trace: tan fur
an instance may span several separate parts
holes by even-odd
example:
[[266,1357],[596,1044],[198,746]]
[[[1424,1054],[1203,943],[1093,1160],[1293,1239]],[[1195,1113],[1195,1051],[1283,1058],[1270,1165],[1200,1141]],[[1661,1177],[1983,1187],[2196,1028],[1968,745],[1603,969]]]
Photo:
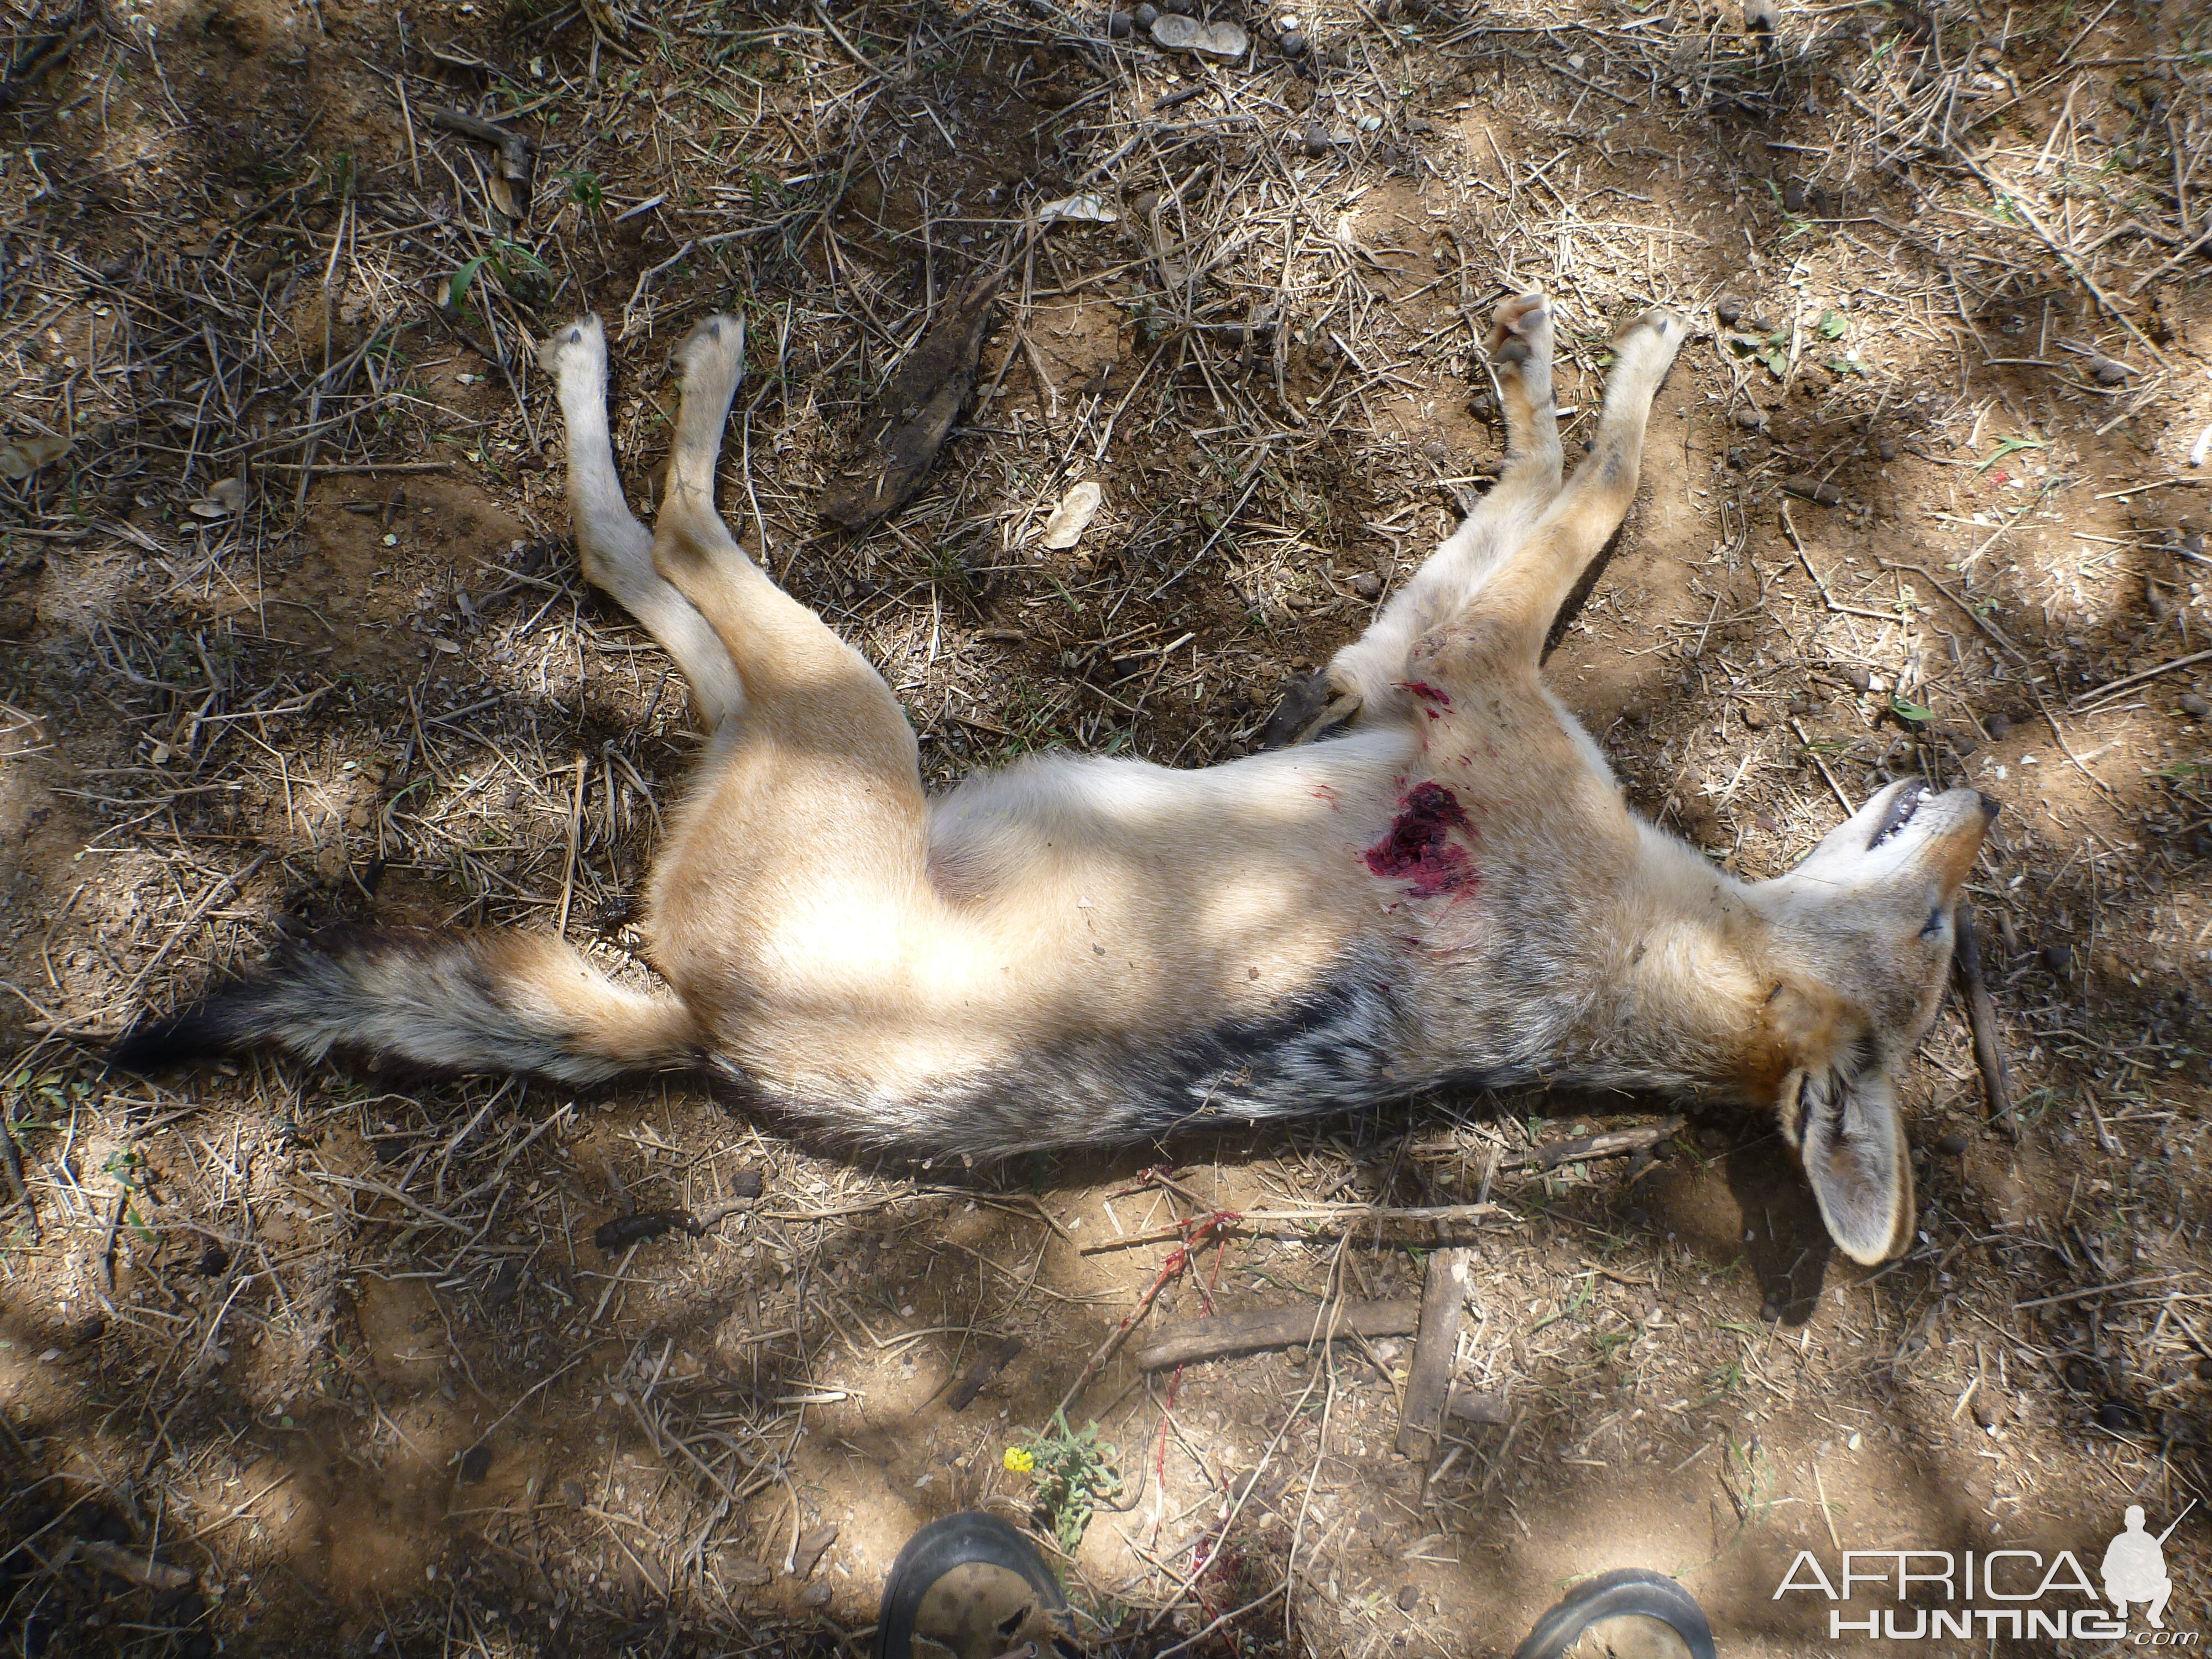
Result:
[[[1932,1015],[1950,952],[1949,913],[1994,809],[1972,793],[1886,789],[1787,877],[1745,884],[1629,812],[1601,752],[1540,678],[1546,629],[1634,497],[1647,413],[1686,327],[1656,311],[1624,332],[1591,455],[1565,483],[1552,396],[1550,307],[1534,294],[1502,305],[1492,337],[1510,426],[1510,456],[1490,496],[1331,666],[1332,690],[1359,715],[1346,735],[1194,773],[1072,756],[1038,757],[931,800],[921,788],[914,732],[881,676],[745,556],[714,508],[719,434],[744,366],[741,325],[713,319],[683,348],[684,396],[662,513],[649,541],[616,492],[603,412],[605,349],[595,319],[562,331],[544,349],[569,423],[571,499],[586,571],[651,628],[690,677],[714,737],[653,872],[643,930],[670,994],[654,1000],[612,987],[565,951],[514,964],[503,1004],[569,1006],[557,1071],[659,1059],[680,1041],[804,1119],[863,1142],[993,1153],[1090,1144],[1218,1115],[1246,1119],[1379,1100],[1471,1078],[1642,1086],[1774,1109],[1844,1251],[1869,1262],[1901,1249],[1911,1232],[1911,1176],[1891,1081]],[[226,1015],[221,1029],[305,1046],[282,1021]]]

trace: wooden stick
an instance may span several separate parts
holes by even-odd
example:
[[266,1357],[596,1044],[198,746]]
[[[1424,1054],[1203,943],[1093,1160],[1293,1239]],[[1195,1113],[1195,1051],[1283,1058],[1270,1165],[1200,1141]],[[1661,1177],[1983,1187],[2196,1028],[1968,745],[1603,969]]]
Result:
[[1433,1250],[1427,1258],[1416,1348],[1404,1391],[1395,1448],[1402,1456],[1425,1461],[1439,1431],[1469,1282],[1469,1253],[1462,1249]]
[[568,823],[563,884],[556,919],[556,938],[565,938],[573,897],[580,832],[580,821],[588,769],[588,757],[579,751],[574,763],[575,779]]
[[1999,1043],[1993,1002],[1986,986],[1971,905],[1962,899],[1956,905],[1954,967],[1968,1017],[1977,1061],[1982,1075],[1990,1115],[2002,1124],[2011,1139],[2017,1143],[2021,1134],[2010,1096],[2007,1066]]
[[1630,1153],[1666,1142],[1686,1126],[1686,1119],[1675,1115],[1656,1123],[1629,1129],[1604,1133],[1561,1143],[1535,1146],[1502,1155],[1498,1166],[1501,1170],[1526,1167],[1548,1170],[1564,1164]]
[[[1325,1307],[1258,1311],[1219,1316],[1167,1328],[1154,1343],[1137,1352],[1135,1359],[1139,1370],[1154,1371],[1206,1360],[1307,1345],[1329,1331]],[[1413,1334],[1420,1326],[1422,1304],[1411,1297],[1346,1304],[1334,1327],[1334,1334],[1368,1337]]]
[[[1378,1222],[1464,1221],[1504,1213],[1502,1206],[1483,1203],[1383,1209],[1358,1203],[1314,1206],[1309,1208],[1245,1211],[1218,1224],[1224,1231],[1249,1231],[1260,1226],[1291,1225],[1313,1230],[1328,1228],[1341,1233]],[[1087,1256],[1182,1237],[1181,1229],[1171,1225],[1082,1247],[1080,1254]]]
[[145,1558],[111,1543],[79,1540],[75,1553],[76,1558],[128,1582],[144,1588],[165,1591],[178,1589],[191,1583],[194,1575],[185,1568]]

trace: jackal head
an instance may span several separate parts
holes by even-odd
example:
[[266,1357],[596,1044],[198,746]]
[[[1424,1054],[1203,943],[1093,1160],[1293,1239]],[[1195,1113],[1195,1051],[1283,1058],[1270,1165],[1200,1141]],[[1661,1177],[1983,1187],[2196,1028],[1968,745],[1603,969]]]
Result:
[[1971,788],[1935,793],[1914,778],[1881,789],[1790,872],[1752,889],[1753,902],[1770,924],[1778,977],[1764,1011],[1767,1077],[1784,1135],[1799,1154],[1829,1232],[1847,1256],[1869,1265],[1901,1253],[1911,1240],[1915,1212],[1911,1167],[1893,1080],[1936,1015],[1953,953],[1955,902],[1998,805]]

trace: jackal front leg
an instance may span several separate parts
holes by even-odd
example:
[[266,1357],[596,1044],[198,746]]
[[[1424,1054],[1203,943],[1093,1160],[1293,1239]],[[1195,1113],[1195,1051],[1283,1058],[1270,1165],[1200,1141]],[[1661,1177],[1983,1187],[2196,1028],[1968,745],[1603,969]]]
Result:
[[1640,315],[1615,342],[1615,362],[1592,451],[1547,508],[1534,531],[1504,564],[1475,606],[1485,619],[1511,629],[1516,647],[1534,660],[1547,628],[1586,568],[1617,529],[1636,493],[1650,403],[1688,332],[1684,319],[1662,308],[1654,308]]
[[1414,640],[1474,605],[1533,529],[1559,487],[1562,458],[1556,417],[1553,377],[1553,310],[1541,291],[1508,299],[1496,308],[1489,343],[1504,403],[1509,447],[1498,482],[1385,607],[1362,637],[1337,653],[1328,672],[1328,707],[1316,723],[1323,726],[1357,710],[1363,724],[1411,719],[1407,659]]

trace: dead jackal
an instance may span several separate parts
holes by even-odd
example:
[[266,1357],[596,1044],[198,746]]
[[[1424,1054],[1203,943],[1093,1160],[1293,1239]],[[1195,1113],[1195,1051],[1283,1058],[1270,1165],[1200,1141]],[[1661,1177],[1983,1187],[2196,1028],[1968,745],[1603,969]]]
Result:
[[858,1145],[988,1156],[1154,1137],[1190,1124],[1334,1111],[1459,1084],[1548,1081],[1657,1089],[1773,1109],[1842,1249],[1869,1263],[1902,1249],[1911,1231],[1911,1180],[1892,1080],[1934,1013],[1951,951],[1953,904],[1996,807],[1973,791],[1886,787],[1785,877],[1743,884],[1628,811],[1601,752],[1539,677],[1546,627],[1632,501],[1650,404],[1686,331],[1680,318],[1653,310],[1623,335],[1592,454],[1563,484],[1547,303],[1533,294],[1503,304],[1492,331],[1510,445],[1497,487],[1331,668],[1331,686],[1357,714],[1345,735],[1197,771],[1067,753],[1039,757],[928,798],[912,731],[883,678],[738,549],[713,501],[720,438],[744,365],[740,322],[711,319],[682,347],[683,398],[659,526],[649,534],[623,502],[606,426],[605,338],[595,318],[563,329],[543,350],[567,421],[570,497],[584,571],[648,629],[682,667],[712,739],[653,871],[642,928],[665,989],[625,989],[556,937],[522,933],[373,934],[295,952],[176,1018],[142,1026],[118,1054],[133,1068],[257,1042],[592,1083],[637,1067],[707,1067],[744,1084],[759,1103]]

